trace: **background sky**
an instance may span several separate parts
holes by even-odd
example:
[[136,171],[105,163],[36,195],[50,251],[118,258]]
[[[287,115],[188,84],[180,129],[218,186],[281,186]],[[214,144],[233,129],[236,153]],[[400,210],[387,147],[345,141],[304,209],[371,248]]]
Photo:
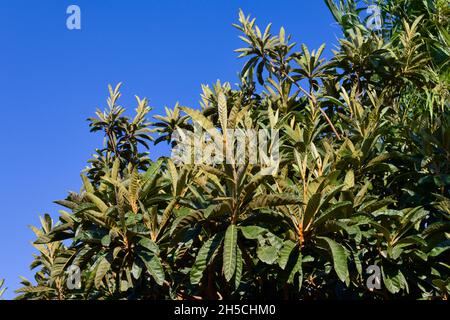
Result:
[[[162,113],[164,106],[173,107],[177,101],[186,106],[198,107],[200,84],[212,84],[218,79],[236,84],[238,72],[244,63],[233,50],[245,45],[238,37],[239,31],[230,25],[236,22],[239,8],[257,18],[257,25],[264,27],[272,21],[275,34],[282,25],[298,44],[305,43],[311,49],[327,44],[325,55],[329,57],[339,31],[323,0],[248,0],[244,1],[230,0],[181,1],[175,0],[146,1],[130,0],[99,0],[45,1],[1,0],[0,6],[0,167],[2,171],[0,189],[0,278],[6,278],[6,298],[13,298],[15,289],[19,287],[20,275],[32,279],[33,272],[28,269],[35,249],[30,245],[35,236],[27,226],[31,224],[39,226],[39,216],[47,212],[56,219],[60,208],[51,201],[65,198],[68,191],[79,191],[81,184],[79,175],[96,147],[101,147],[103,137],[89,132],[86,119],[94,114],[96,108],[106,108],[107,84],[123,83],[120,104],[130,110],[136,107],[134,96],[147,97],[154,108],[151,114]],[[81,30],[67,30],[66,25],[66,9],[71,3],[81,7]],[[160,144],[150,150],[152,158],[168,152],[168,148]]]

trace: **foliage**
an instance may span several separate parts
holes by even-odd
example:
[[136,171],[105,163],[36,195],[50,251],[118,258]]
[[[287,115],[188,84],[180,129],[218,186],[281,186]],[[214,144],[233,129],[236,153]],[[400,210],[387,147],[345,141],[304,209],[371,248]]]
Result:
[[[300,299],[339,298],[389,299],[400,297],[414,299],[447,299],[450,291],[450,182],[449,37],[449,10],[442,1],[375,1],[382,10],[383,30],[373,32],[367,28],[362,2],[326,0],[344,34],[330,60],[323,58],[325,46],[312,50],[301,44],[299,52],[284,28],[272,35],[270,24],[262,32],[253,19],[240,12],[238,28],[247,47],[236,50],[245,61],[238,88],[219,82],[212,86],[202,86],[201,109],[177,106],[172,110],[166,108],[166,116],[155,116],[156,124],[147,122],[148,101],[139,99],[135,117],[131,120],[123,115],[124,109],[118,105],[119,87],[109,89],[108,109],[90,120],[91,130],[105,133],[105,145],[90,162],[91,166],[82,174],[82,191],[57,202],[68,209],[60,212],[59,222],[55,225],[47,214],[42,220],[43,230],[33,229],[38,237],[34,244],[39,251],[31,267],[41,267],[35,276],[36,286],[24,279],[18,299],[222,299],[271,298]],[[248,154],[242,162],[205,164],[180,163],[164,157],[151,162],[139,148],[147,148],[151,130],[159,135],[154,144],[166,141],[176,146],[173,137],[180,128],[192,132],[196,126],[221,141],[227,142],[227,131],[278,130],[280,137],[280,161],[276,171],[269,175],[266,167],[251,161]],[[70,264],[81,268],[82,290],[69,290],[64,285]],[[374,265],[381,267],[381,289],[367,288],[367,268]]]
[[148,149],[149,147],[148,142],[152,140],[148,133],[152,131],[149,129],[150,123],[146,121],[146,116],[151,110],[146,99],[141,99],[136,96],[137,103],[136,114],[132,120],[122,114],[126,111],[117,102],[121,95],[119,91],[121,84],[119,83],[114,89],[110,86],[108,87],[110,96],[107,101],[108,108],[103,112],[97,109],[96,118],[88,118],[91,132],[102,131],[107,139],[103,149],[97,149],[93,159],[88,161],[91,165],[87,171],[87,175],[92,181],[96,182],[110,169],[115,159],[118,159],[120,171],[126,170],[127,164],[131,163],[138,169],[144,169],[149,162],[146,152],[139,152],[138,148],[139,144]]
[[[21,283],[23,286],[15,292],[19,294],[16,299],[28,299],[32,300],[39,299],[47,300],[56,299],[64,299],[67,293],[66,278],[64,271],[68,266],[64,262],[65,257],[73,251],[66,248],[61,240],[68,237],[65,232],[57,233],[61,226],[54,225],[53,221],[49,215],[45,213],[44,217],[40,217],[41,229],[31,226],[30,227],[38,239],[33,244],[40,254],[34,255],[34,260],[29,267],[32,269],[40,268],[35,274],[34,279],[37,285],[33,285],[30,281],[23,277]],[[70,218],[70,214],[62,210],[60,212],[60,221],[68,222]]]

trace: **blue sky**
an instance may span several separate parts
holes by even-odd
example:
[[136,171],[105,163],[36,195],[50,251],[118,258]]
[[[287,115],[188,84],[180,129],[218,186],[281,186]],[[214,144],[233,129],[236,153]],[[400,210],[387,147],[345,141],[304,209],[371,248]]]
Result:
[[[104,109],[108,84],[123,82],[121,104],[131,110],[135,108],[134,94],[149,98],[154,114],[163,112],[164,105],[171,107],[177,102],[192,107],[198,107],[200,84],[212,84],[218,79],[236,84],[237,74],[244,62],[232,51],[244,45],[238,38],[238,30],[230,25],[236,21],[239,8],[256,17],[260,27],[273,21],[273,30],[277,32],[282,25],[297,43],[304,43],[315,49],[323,43],[327,44],[325,55],[329,57],[339,31],[323,0],[236,1],[199,0],[191,1],[166,0],[162,1],[116,0],[30,1],[0,1],[0,65],[1,139],[0,166],[3,172],[0,187],[0,278],[5,278],[8,289],[5,298],[12,298],[19,285],[19,275],[32,278],[29,268],[34,250],[30,243],[34,238],[28,224],[39,225],[38,215],[48,213],[56,219],[60,208],[51,201],[64,198],[68,191],[78,191],[81,185],[79,175],[96,147],[101,147],[102,137],[89,132],[87,118],[93,115],[97,107]],[[81,30],[67,30],[66,25],[66,9],[71,3],[81,7]],[[160,144],[150,150],[153,159],[169,150]]]

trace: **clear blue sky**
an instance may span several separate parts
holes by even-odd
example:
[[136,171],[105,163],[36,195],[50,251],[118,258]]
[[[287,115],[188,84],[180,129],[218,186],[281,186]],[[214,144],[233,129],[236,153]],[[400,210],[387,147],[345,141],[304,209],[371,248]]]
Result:
[[[6,278],[7,298],[14,297],[13,290],[19,287],[19,275],[32,279],[29,267],[34,250],[30,243],[35,237],[27,225],[39,225],[38,215],[49,212],[55,219],[60,208],[51,201],[64,198],[69,190],[78,191],[81,185],[79,175],[96,147],[101,145],[102,137],[89,133],[86,118],[92,116],[96,107],[104,108],[107,94],[107,84],[123,82],[121,104],[130,109],[135,107],[134,96],[148,97],[153,108],[153,114],[162,112],[164,105],[172,107],[177,101],[185,105],[197,108],[201,84],[211,84],[218,79],[235,83],[243,61],[232,51],[244,44],[238,39],[238,30],[230,25],[236,21],[239,8],[255,16],[260,26],[272,22],[276,32],[282,24],[298,43],[305,43],[311,48],[316,48],[322,43],[327,43],[326,55],[329,56],[339,30],[322,0],[234,1],[188,1],[168,0],[162,1],[114,0],[32,1],[0,1],[0,72],[1,134],[0,163],[2,178],[0,185],[0,278]],[[81,7],[81,30],[67,30],[66,25],[66,9],[71,3]],[[152,158],[168,151],[159,145],[151,150]]]

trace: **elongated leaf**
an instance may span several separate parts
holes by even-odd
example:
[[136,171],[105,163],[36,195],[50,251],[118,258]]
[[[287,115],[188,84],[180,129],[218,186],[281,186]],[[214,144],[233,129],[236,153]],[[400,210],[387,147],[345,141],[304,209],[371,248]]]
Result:
[[219,120],[221,124],[222,129],[224,134],[226,134],[227,124],[227,118],[228,114],[227,107],[227,103],[225,94],[221,91],[218,94],[218,108]]
[[243,261],[242,252],[238,245],[237,250],[236,263],[235,282],[235,288],[238,288],[240,284],[242,276],[243,268]]
[[184,107],[179,108],[182,110],[191,117],[193,121],[197,122],[213,139],[213,141],[217,141],[220,140],[221,142],[221,135],[217,129],[215,128],[213,123],[200,112],[196,110]]
[[120,166],[120,159],[117,157],[114,162],[113,165],[111,172],[111,179],[116,180],[117,180],[118,176],[118,174]]
[[295,244],[294,242],[290,240],[285,240],[287,241],[284,241],[282,249],[280,251],[278,261],[279,266],[284,270],[287,264],[291,253],[295,246]]
[[139,241],[138,243],[142,246],[147,249],[151,252],[155,254],[159,254],[159,248],[157,244],[153,241],[150,239],[146,237],[142,237]]
[[170,235],[174,234],[176,231],[184,228],[187,226],[202,220],[204,219],[203,214],[201,211],[192,211],[187,214],[183,216],[178,217],[172,224],[170,232]]
[[399,293],[398,292],[402,289],[406,289],[406,291],[408,287],[406,280],[400,270],[397,269],[385,268],[382,266],[381,268],[383,280],[383,283],[388,291],[393,294]]
[[68,266],[77,253],[77,251],[73,249],[71,249],[58,255],[54,261],[51,271],[51,278],[55,278],[62,274],[64,271]]
[[142,262],[139,260],[135,260],[137,261],[134,261],[132,266],[131,273],[132,274],[134,279],[139,279],[139,276],[140,278],[142,272],[143,266]]
[[303,260],[302,253],[298,250],[298,255],[293,255],[294,260],[293,261],[293,266],[291,262],[290,264],[292,267],[291,272],[290,270],[289,276],[286,282],[290,284],[294,283],[295,277],[298,273],[299,285],[299,289],[301,288],[303,279],[303,267],[302,269]]
[[259,174],[254,176],[250,182],[244,187],[242,192],[240,196],[240,202],[244,204],[248,203],[253,197],[255,191],[258,187],[262,183],[270,177],[266,175]]
[[92,193],[88,192],[87,191],[86,195],[90,201],[92,201],[102,213],[106,213],[107,209],[108,211],[108,206],[98,197]]
[[2,296],[6,290],[6,288],[2,288],[4,283],[4,279],[0,279],[0,300]]
[[95,279],[94,283],[96,288],[99,289],[102,283],[102,281],[105,276],[110,269],[111,267],[111,263],[107,257],[105,256],[104,256],[99,259],[101,259],[99,263],[97,269],[96,267]]
[[56,291],[54,288],[42,286],[26,286],[28,287],[23,287],[16,290],[15,292],[18,293],[36,293],[47,292]]
[[268,230],[264,228],[257,226],[240,226],[239,228],[246,239],[252,240],[256,239],[261,235],[268,232]]
[[293,204],[300,203],[301,199],[297,196],[289,194],[265,194],[263,195],[259,195],[252,199],[248,205],[249,209],[253,209],[270,207],[279,206]]
[[96,192],[95,191],[91,183],[87,177],[83,174],[81,176],[83,183],[84,189],[85,187],[86,192],[92,193]]
[[350,171],[347,171],[344,182],[345,186],[343,189],[343,190],[347,190],[351,188],[355,185],[355,181],[354,172],[353,170],[348,170]]
[[329,249],[331,253],[333,261],[334,269],[339,279],[343,282],[348,281],[349,274],[347,260],[347,255],[344,247],[333,240],[327,237],[317,237],[324,241]]
[[74,236],[75,235],[71,232],[57,232],[59,233],[44,235],[41,236],[33,243],[38,244],[45,244],[57,241],[65,240],[66,239],[73,238]]
[[450,249],[450,240],[446,240],[438,245],[438,246],[434,248],[429,252],[429,256],[434,257],[438,256],[446,251]]
[[342,201],[344,202],[339,202],[335,204],[334,204],[316,219],[315,224],[317,226],[321,224],[326,222],[327,220],[332,219],[342,210],[347,208],[351,206],[353,204],[349,201]]
[[303,221],[303,224],[306,228],[310,222],[313,218],[316,213],[318,208],[319,208],[321,198],[321,194],[319,193],[314,193],[309,200],[305,210]]
[[226,281],[230,281],[234,274],[236,268],[237,242],[237,233],[238,227],[233,224],[228,227],[226,232],[224,241],[223,260],[223,270]]
[[165,278],[164,270],[161,262],[158,256],[146,251],[139,251],[138,255],[145,265],[149,273],[154,279],[158,285],[162,286]]
[[190,282],[193,284],[198,284],[202,278],[205,270],[208,265],[216,254],[218,249],[222,242],[224,237],[224,233],[217,233],[207,241],[203,245],[200,249],[196,257],[194,264],[191,269],[190,274]]
[[273,264],[278,258],[278,249],[274,246],[260,246],[257,251],[257,255],[259,259],[263,262],[267,264]]

